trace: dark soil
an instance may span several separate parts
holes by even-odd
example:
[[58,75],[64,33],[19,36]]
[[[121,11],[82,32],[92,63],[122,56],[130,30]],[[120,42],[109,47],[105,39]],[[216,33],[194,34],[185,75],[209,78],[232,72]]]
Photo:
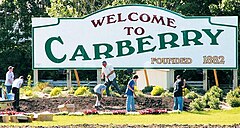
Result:
[[[63,104],[67,101],[69,100],[69,102],[67,103],[74,104],[76,108],[75,110],[78,111],[82,111],[88,109],[93,109],[96,99],[95,97],[75,97],[71,96],[73,97],[66,97],[46,98],[26,99],[21,99],[20,101],[20,105],[21,109],[25,112],[43,112],[47,111],[52,112],[59,112],[58,108],[58,105],[62,105]],[[170,97],[163,97],[165,98],[159,97],[137,97],[135,100],[135,105],[137,110],[141,110],[149,108],[158,109],[163,109],[172,110],[173,106],[173,99]],[[102,101],[102,106],[105,108],[102,110],[125,110],[126,100],[126,98],[112,97],[104,97]],[[185,110],[188,109],[188,108],[190,101],[186,99],[185,102]]]

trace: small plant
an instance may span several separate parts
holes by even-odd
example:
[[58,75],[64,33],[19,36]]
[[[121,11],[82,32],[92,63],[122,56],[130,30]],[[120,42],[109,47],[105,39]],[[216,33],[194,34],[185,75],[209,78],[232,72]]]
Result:
[[[219,106],[220,102],[223,98],[223,92],[219,87],[215,86],[214,86],[206,93],[205,94],[203,97],[204,102],[206,103],[206,107],[209,108],[215,109],[219,109]],[[216,106],[217,104],[218,106],[218,107]]]
[[28,91],[32,91],[32,88],[29,86],[24,86],[20,88],[20,94],[23,95],[27,95],[25,93]]
[[33,94],[32,90],[28,90],[23,93],[27,96],[33,96]]
[[33,87],[33,90],[38,91],[42,91],[44,88],[49,87],[49,82],[39,82],[36,84],[37,85]]
[[52,88],[51,87],[47,87],[43,89],[42,92],[48,94],[50,94],[52,90]]
[[157,96],[161,95],[164,91],[163,87],[159,86],[157,86],[153,87],[153,90],[151,92],[152,97],[153,96]]
[[168,90],[164,92],[159,96],[162,97],[173,97],[173,93],[168,91]]
[[60,94],[61,94],[62,89],[58,87],[55,87],[55,89],[54,87],[50,93],[50,96],[56,96]]
[[203,98],[200,97],[195,99],[190,103],[190,109],[194,111],[203,111],[206,105],[206,104],[203,99]]
[[144,97],[145,96],[142,91],[137,88],[137,86],[134,86],[134,90],[135,94],[139,97]]
[[31,75],[28,75],[27,78],[27,86],[30,86],[30,88],[33,81],[31,79]]
[[82,87],[77,87],[79,88],[75,91],[74,95],[76,96],[83,95],[88,92],[89,92],[89,91],[88,87],[80,86]]
[[183,95],[185,96],[191,91],[187,88],[184,88],[183,91]]
[[153,86],[146,86],[142,91],[144,94],[149,93],[153,90]]
[[221,101],[223,98],[223,93],[222,89],[218,88],[220,87],[215,86],[211,87],[211,89],[209,91],[209,95],[213,96],[220,99]]
[[228,92],[226,98],[226,102],[232,107],[239,107],[240,105],[240,88],[236,88],[235,90]]
[[210,100],[208,103],[209,107],[212,109],[220,109],[220,105],[219,107],[220,103],[220,102],[219,98],[213,97],[211,95]]
[[185,97],[185,98],[189,99],[193,99],[192,100],[199,97],[199,95],[193,91],[189,92]]

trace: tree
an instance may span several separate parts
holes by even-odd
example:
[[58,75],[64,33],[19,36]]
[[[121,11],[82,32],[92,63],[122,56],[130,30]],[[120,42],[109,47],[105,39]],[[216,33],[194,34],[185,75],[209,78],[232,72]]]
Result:
[[[32,17],[36,17],[47,16],[45,12],[45,4],[35,0],[23,0],[19,1],[13,0],[4,0],[0,5],[0,29],[0,58],[1,64],[0,62],[1,71],[5,72],[6,71],[8,66],[11,65],[15,67],[16,67],[14,72],[16,77],[20,75],[26,76],[30,73],[32,72],[31,59],[32,58],[31,53],[31,19]],[[6,74],[2,73],[0,75],[1,79],[5,79],[5,75]]]

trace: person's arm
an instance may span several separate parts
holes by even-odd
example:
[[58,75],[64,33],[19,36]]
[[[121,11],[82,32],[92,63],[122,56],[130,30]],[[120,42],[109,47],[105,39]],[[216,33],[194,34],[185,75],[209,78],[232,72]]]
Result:
[[186,84],[186,80],[184,78],[183,83],[182,89],[183,88],[185,88]]
[[104,79],[105,74],[102,72],[101,75],[101,79]]
[[108,78],[109,76],[115,72],[113,69],[106,77]]
[[134,91],[129,84],[127,85],[128,89],[130,89],[133,93],[135,97],[136,95]]

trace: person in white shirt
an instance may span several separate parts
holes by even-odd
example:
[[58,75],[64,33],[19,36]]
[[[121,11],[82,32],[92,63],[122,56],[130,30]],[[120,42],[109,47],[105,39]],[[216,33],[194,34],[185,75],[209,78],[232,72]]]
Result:
[[14,98],[15,102],[14,100],[13,105],[14,109],[17,109],[15,110],[20,111],[19,102],[19,92],[21,85],[22,87],[23,81],[23,76],[20,76],[20,77],[14,80],[12,86],[12,93],[14,94]]
[[112,65],[106,63],[108,62],[104,61],[102,63],[102,71],[101,78],[103,79],[105,75],[106,88],[106,92],[107,96],[110,96],[109,89],[110,85],[113,85],[121,96],[121,92],[119,88],[117,83],[116,82],[116,75],[114,69]]
[[14,76],[13,69],[15,67],[9,66],[8,68],[8,72],[6,74],[5,84],[7,92],[8,93],[10,93],[12,88],[12,85],[14,80]]
[[94,92],[97,96],[96,103],[95,104],[95,108],[97,108],[102,107],[100,103],[102,99],[103,95],[103,92],[106,88],[107,87],[103,84],[99,84],[94,87]]

